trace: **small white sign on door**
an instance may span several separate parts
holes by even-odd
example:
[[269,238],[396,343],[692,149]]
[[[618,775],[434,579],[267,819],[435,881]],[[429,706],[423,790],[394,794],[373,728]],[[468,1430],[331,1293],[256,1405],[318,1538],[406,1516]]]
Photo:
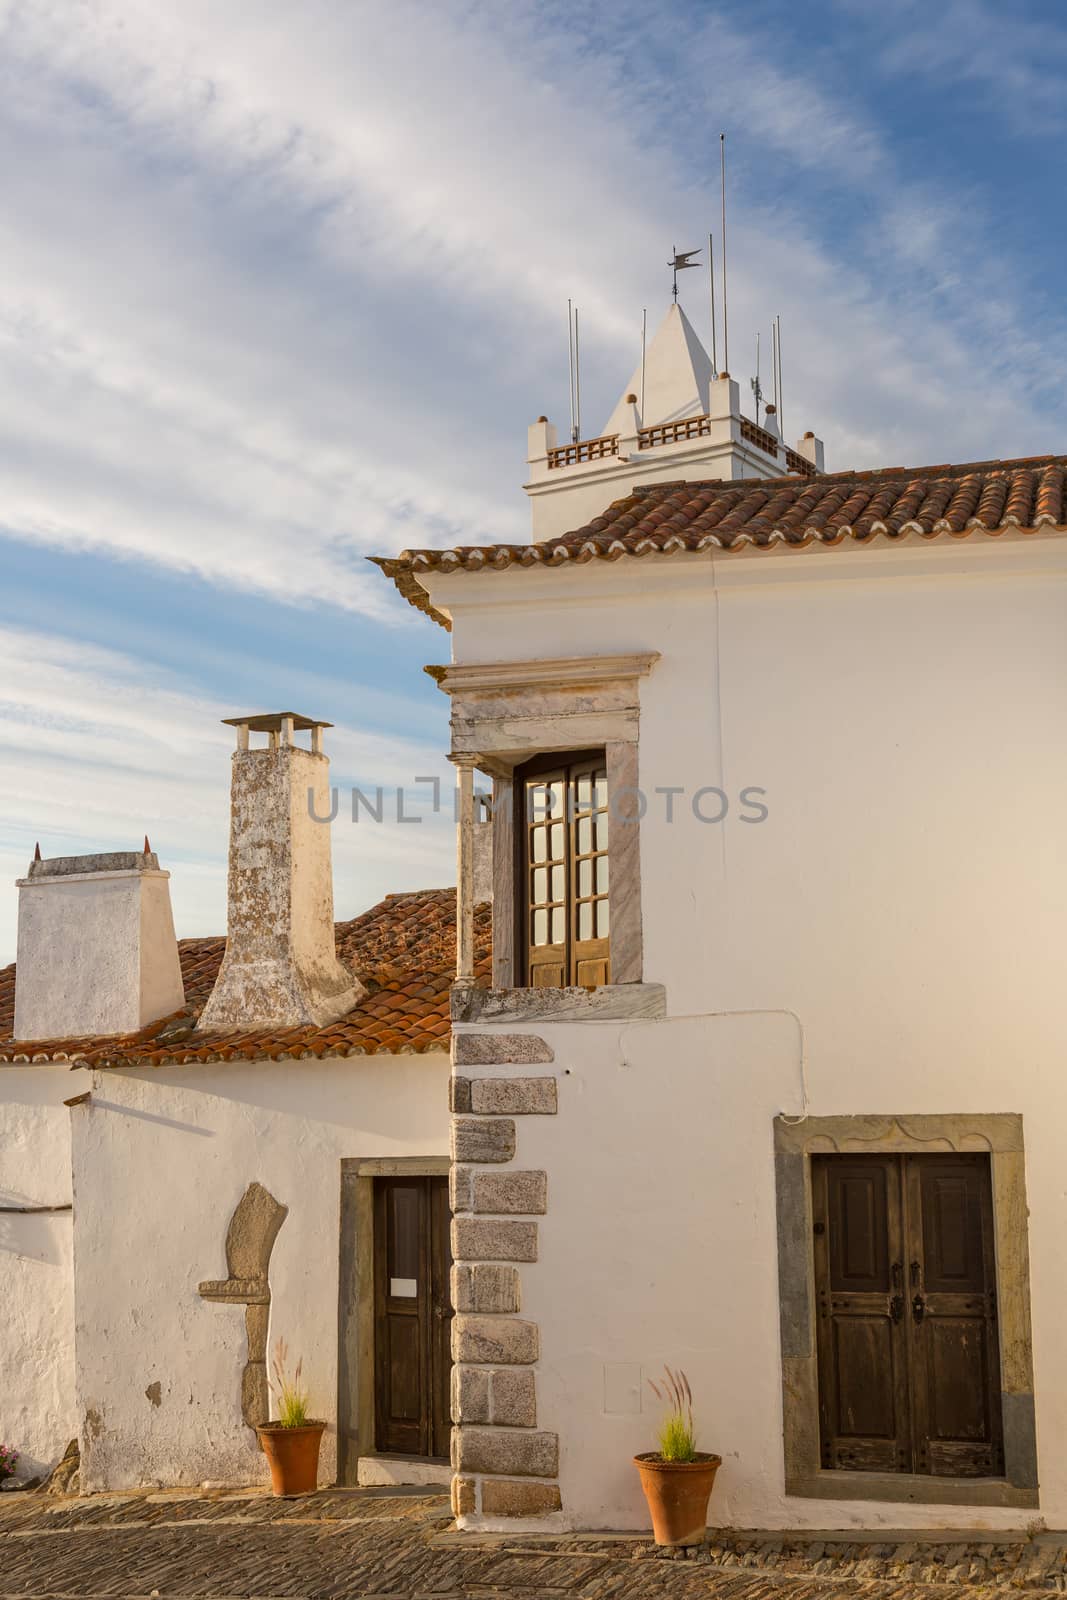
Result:
[[390,1297],[395,1298],[417,1298],[417,1280],[408,1278],[390,1278]]

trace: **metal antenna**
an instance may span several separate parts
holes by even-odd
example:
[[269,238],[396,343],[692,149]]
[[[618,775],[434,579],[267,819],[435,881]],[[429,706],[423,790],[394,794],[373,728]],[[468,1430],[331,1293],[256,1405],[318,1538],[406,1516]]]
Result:
[[645,414],[645,375],[646,355],[647,307],[642,312],[640,393],[640,408],[642,425],[644,424]]
[[722,282],[724,357],[724,370],[729,371],[728,346],[727,277],[726,191],[725,136],[723,131],[720,136],[722,243]]
[[574,443],[581,439],[580,385],[579,336],[578,309],[575,305],[574,314],[574,361],[575,383],[575,426]]
[[709,274],[711,318],[711,341],[712,373],[713,377],[718,377],[716,342],[715,283],[714,279],[713,240],[712,235],[709,231]]
[[779,408],[778,353],[777,346],[778,320],[777,315],[772,323],[772,379],[774,403],[776,415]]
[[575,425],[575,393],[574,370],[574,346],[572,301],[568,299],[568,349],[569,371],[570,430],[572,443],[577,442],[578,436]]
[[760,382],[760,334],[757,330],[756,337],[756,369],[755,376],[749,381],[754,397],[755,420],[758,426],[760,421],[760,404],[763,393]]
[[779,433],[784,441],[785,437],[783,414],[783,390],[781,340],[781,321],[780,314],[776,316],[777,332],[777,382],[776,387],[778,411],[778,423]]

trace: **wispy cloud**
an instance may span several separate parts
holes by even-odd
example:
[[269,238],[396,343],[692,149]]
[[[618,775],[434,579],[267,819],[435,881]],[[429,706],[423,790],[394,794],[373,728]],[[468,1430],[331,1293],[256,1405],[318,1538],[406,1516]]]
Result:
[[[683,229],[698,240],[713,209],[714,133],[721,122],[739,128],[733,290],[735,344],[777,310],[786,322],[793,416],[824,433],[838,465],[1042,447],[1051,428],[1034,410],[1032,389],[1055,383],[1060,366],[1012,296],[1010,262],[989,240],[962,280],[956,259],[962,199],[901,175],[882,126],[833,76],[828,55],[776,50],[773,26],[743,25],[720,8],[587,6],[394,3],[248,3],[10,0],[3,6],[5,203],[0,223],[0,435],[9,465],[0,515],[12,532],[59,547],[87,548],[203,575],[224,586],[385,615],[389,599],[359,558],[371,549],[456,538],[522,537],[526,519],[518,490],[523,422],[562,390],[560,308],[568,292],[583,303],[591,392],[608,404],[631,362],[638,312],[667,241]],[[995,392],[988,389],[988,350],[1008,351]],[[971,233],[983,221],[965,197]]]
[[[219,721],[228,711],[175,674],[146,670],[144,663],[122,652],[78,645],[64,638],[8,626],[0,628],[0,767],[4,824],[0,840],[0,875],[21,876],[37,839],[47,855],[139,847],[145,832],[173,874],[171,888],[179,934],[224,932],[230,733]],[[451,772],[436,747],[402,736],[388,737],[351,723],[327,733],[332,782],[340,789],[340,811],[333,828],[337,915],[352,915],[391,891],[448,884],[454,876],[451,810],[431,811],[429,784],[415,785],[414,778],[436,774],[448,796]],[[383,823],[351,822],[351,786],[358,785],[373,798],[378,785],[386,792]],[[16,899],[10,887],[0,897],[0,964],[14,956]],[[396,787],[408,790],[406,813],[419,821],[396,824]]]
[[1067,35],[1061,23],[1040,15],[1027,15],[1024,6],[1008,8],[988,4],[986,0],[944,0],[934,9],[918,0],[904,0],[878,15],[859,0],[842,0],[845,14],[880,23],[884,41],[878,57],[880,69],[893,74],[936,81],[943,94],[965,92],[973,101],[978,94],[982,110],[1025,136],[1064,128],[1067,120],[1062,83],[1067,64]]

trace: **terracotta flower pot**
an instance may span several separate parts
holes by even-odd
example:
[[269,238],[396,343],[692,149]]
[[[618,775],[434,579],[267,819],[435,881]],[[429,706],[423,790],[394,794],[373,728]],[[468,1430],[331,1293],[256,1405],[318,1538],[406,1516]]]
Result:
[[278,1423],[268,1423],[256,1427],[260,1443],[269,1465],[273,1495],[281,1497],[309,1494],[316,1491],[321,1437],[326,1425],[324,1421],[312,1421],[302,1426],[286,1427]]
[[656,1453],[645,1453],[634,1458],[651,1514],[655,1543],[664,1546],[686,1546],[703,1543],[706,1535],[707,1509],[717,1469],[721,1464],[721,1456],[700,1452],[692,1462],[665,1461]]

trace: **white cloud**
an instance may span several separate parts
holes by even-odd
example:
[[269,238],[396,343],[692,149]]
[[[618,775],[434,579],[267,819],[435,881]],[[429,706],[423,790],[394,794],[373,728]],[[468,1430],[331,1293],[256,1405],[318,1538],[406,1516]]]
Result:
[[[175,674],[147,671],[143,663],[119,651],[83,646],[42,632],[0,626],[0,810],[4,819],[0,864],[7,885],[0,897],[0,966],[14,956],[16,896],[10,879],[22,873],[38,839],[45,855],[138,848],[145,832],[173,875],[171,889],[179,935],[224,932],[230,732],[219,725],[225,710]],[[419,776],[437,773],[447,791],[451,772],[436,747],[398,735],[391,738],[349,723],[326,733],[341,808],[333,830],[337,916],[349,916],[396,890],[446,885],[454,879],[454,839],[447,805],[436,817],[429,808],[429,786],[412,783]],[[371,794],[380,784],[385,792],[385,822],[350,822],[352,784]],[[423,818],[416,824],[396,826],[395,787],[409,790],[408,813]]]
[[[1057,382],[1058,365],[1013,298],[1011,263],[984,243],[961,280],[956,246],[964,211],[970,237],[982,232],[974,202],[903,182],[878,123],[791,56],[776,58],[773,37],[714,10],[576,7],[357,3],[171,0],[7,0],[0,130],[8,151],[0,229],[0,437],[8,463],[0,520],[23,537],[192,571],[228,588],[385,615],[390,597],[360,555],[409,543],[523,537],[527,519],[518,488],[524,421],[562,391],[562,303],[570,293],[583,305],[589,393],[608,407],[631,362],[640,302],[665,292],[664,240],[700,238],[714,209],[715,129],[737,126],[732,291],[735,367],[745,370],[753,327],[782,312],[794,422],[817,426],[838,466],[1035,450],[1052,445],[1057,420],[1036,413],[1032,391]],[[850,209],[869,220],[827,244],[820,225]],[[791,199],[795,184],[826,200],[825,217]]]

